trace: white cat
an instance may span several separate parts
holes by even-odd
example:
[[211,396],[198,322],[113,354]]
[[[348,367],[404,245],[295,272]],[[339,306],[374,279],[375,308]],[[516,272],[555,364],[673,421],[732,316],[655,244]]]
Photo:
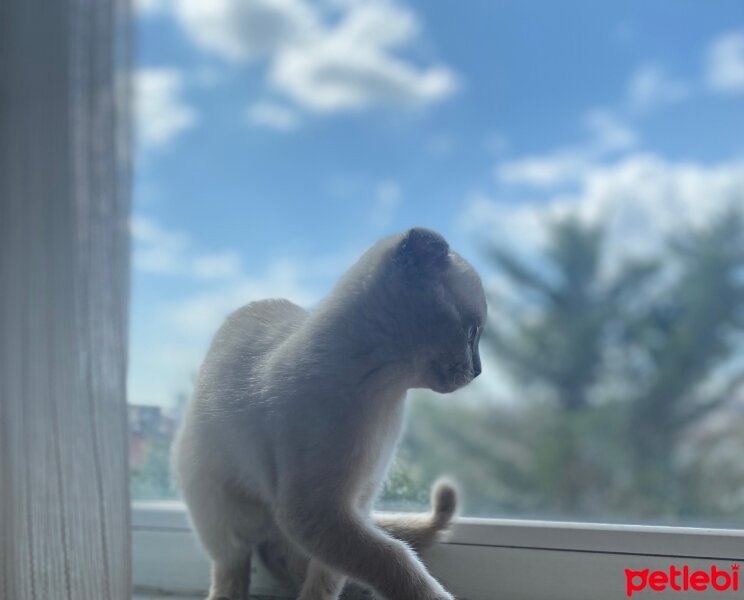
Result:
[[486,301],[479,276],[437,233],[417,227],[377,243],[345,274],[327,298],[311,314],[286,300],[268,300],[249,304],[230,315],[216,335],[200,371],[195,391],[176,445],[176,469],[183,494],[197,532],[213,563],[210,599],[242,600],[247,596],[251,554],[258,545],[274,540],[287,541],[310,558],[299,600],[332,600],[338,597],[347,576],[391,600],[452,600],[452,596],[430,575],[408,545],[375,526],[370,516],[371,506],[386,473],[402,427],[406,390],[425,387],[445,394],[466,385],[481,372],[478,343],[486,315]]

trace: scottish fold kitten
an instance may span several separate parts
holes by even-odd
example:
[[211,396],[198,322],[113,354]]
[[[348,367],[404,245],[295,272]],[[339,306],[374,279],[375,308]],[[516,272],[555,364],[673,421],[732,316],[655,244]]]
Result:
[[308,559],[300,600],[336,600],[347,577],[357,581],[390,600],[452,600],[452,596],[431,576],[408,545],[374,524],[370,516],[372,503],[384,478],[402,428],[406,390],[423,387],[446,394],[467,384],[482,371],[477,347],[486,316],[486,301],[479,276],[436,231],[416,228],[378,242],[354,264],[315,311],[309,312],[284,299],[253,302],[231,314],[216,335],[201,368],[175,451],[177,476],[195,528],[213,563],[210,599],[244,600],[248,593],[251,553],[263,544],[285,541]]

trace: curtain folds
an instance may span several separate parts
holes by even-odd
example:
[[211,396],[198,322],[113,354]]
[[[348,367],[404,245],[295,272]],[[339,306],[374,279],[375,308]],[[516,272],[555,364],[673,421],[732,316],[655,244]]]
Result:
[[126,396],[127,315],[129,267],[128,217],[129,211],[128,6],[120,0],[1,0],[0,5],[0,600],[127,600],[131,598]]

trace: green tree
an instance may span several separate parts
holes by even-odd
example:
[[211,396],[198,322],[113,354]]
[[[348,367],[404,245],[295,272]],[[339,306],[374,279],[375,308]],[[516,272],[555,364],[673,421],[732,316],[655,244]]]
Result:
[[[529,465],[530,494],[539,498],[529,503],[543,510],[564,514],[591,512],[601,489],[607,489],[609,479],[602,467],[618,452],[615,444],[608,450],[608,427],[622,418],[617,408],[602,397],[608,369],[608,346],[635,299],[644,294],[659,266],[649,261],[626,263],[608,277],[604,263],[604,233],[601,227],[582,223],[576,217],[553,222],[549,229],[548,243],[543,256],[531,264],[500,248],[489,250],[494,264],[516,292],[516,307],[506,313],[510,319],[495,319],[485,340],[524,392],[527,405],[523,418],[531,424],[522,426],[533,457]],[[505,313],[496,309],[496,315]]]
[[[744,216],[730,209],[704,227],[678,233],[657,260],[606,265],[604,230],[570,219],[552,223],[545,252],[531,261],[500,249],[488,250],[494,265],[509,286],[511,302],[492,298],[492,318],[485,341],[519,397],[513,403],[471,402],[464,406],[423,393],[413,404],[408,434],[403,442],[387,500],[421,505],[431,482],[443,472],[452,473],[463,487],[468,513],[608,519],[726,519],[742,522],[744,484],[731,473],[744,473],[732,452],[744,448],[741,432],[744,418],[725,410],[744,381]],[[710,415],[724,414],[724,428],[706,426]]]
[[[496,267],[517,292],[517,305],[510,308],[511,322],[503,323],[495,320],[484,339],[523,385],[539,388],[563,410],[574,411],[586,408],[591,402],[592,386],[601,375],[605,358],[604,347],[617,319],[622,317],[626,299],[637,296],[658,268],[654,262],[637,262],[624,265],[614,277],[605,277],[602,272],[604,235],[601,227],[584,224],[574,217],[552,223],[544,256],[533,266],[502,248],[493,248],[488,252]],[[496,300],[494,313],[501,314]]]
[[744,381],[741,334],[744,330],[744,218],[740,211],[728,210],[705,227],[676,236],[670,243],[671,272],[667,282],[642,314],[628,325],[625,341],[629,349],[625,376],[633,383],[628,392],[631,405],[629,424],[632,436],[636,488],[640,495],[647,498],[653,513],[693,515],[705,509],[690,477],[679,465],[678,449],[686,432],[714,412],[726,406]]

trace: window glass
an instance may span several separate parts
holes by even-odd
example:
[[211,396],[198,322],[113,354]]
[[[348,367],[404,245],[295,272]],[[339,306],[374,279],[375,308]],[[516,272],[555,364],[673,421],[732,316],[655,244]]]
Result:
[[322,0],[192,2],[188,0],[139,0],[136,12],[139,52],[135,75],[137,142],[133,236],[130,397],[132,491],[136,499],[177,498],[169,467],[169,448],[211,336],[227,313],[254,299],[283,296],[311,309],[359,254],[379,238],[418,224],[436,229],[480,271],[487,288],[491,314],[481,344],[484,372],[472,385],[448,397],[420,390],[411,393],[407,429],[378,507],[412,510],[428,506],[429,486],[443,473],[460,483],[466,515],[657,523],[738,525],[744,522],[744,95],[744,12],[739,0],[585,1],[430,2]]

